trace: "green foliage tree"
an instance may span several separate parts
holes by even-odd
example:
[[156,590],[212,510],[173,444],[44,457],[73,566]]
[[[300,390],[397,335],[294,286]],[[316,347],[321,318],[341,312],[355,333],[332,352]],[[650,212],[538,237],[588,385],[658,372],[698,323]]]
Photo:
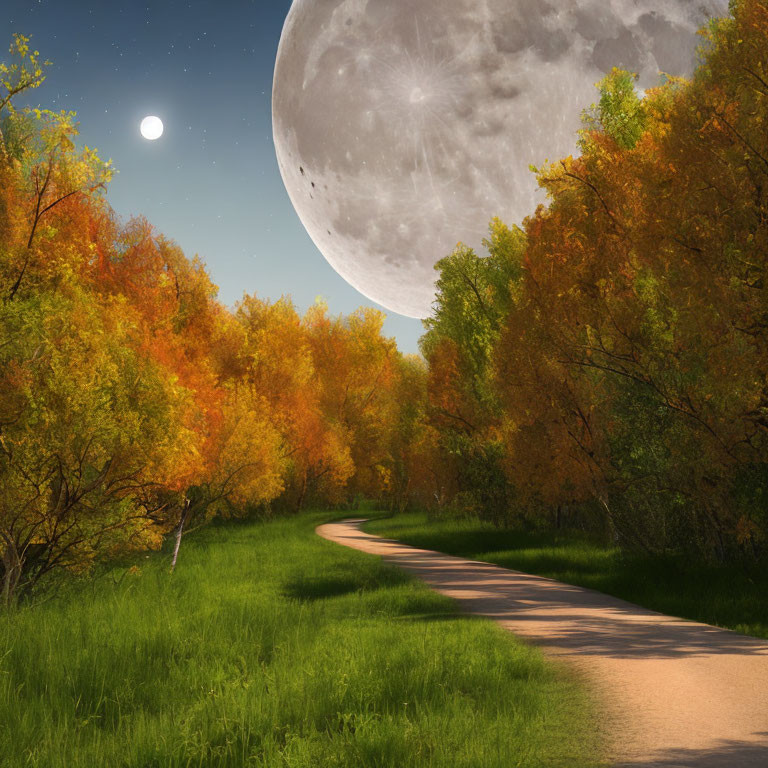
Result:
[[45,69],[52,64],[48,61],[41,61],[39,52],[30,48],[30,37],[14,33],[9,49],[10,62],[0,62],[0,118],[4,118],[3,112],[14,112],[13,99],[25,91],[39,87],[45,80]]
[[441,505],[448,503],[466,511],[491,517],[498,522],[504,520],[511,510],[512,490],[502,469],[501,412],[493,380],[493,351],[498,341],[502,321],[512,301],[522,275],[522,258],[525,248],[525,236],[521,230],[508,228],[496,219],[491,223],[490,236],[484,243],[489,255],[481,256],[463,245],[435,266],[440,271],[433,317],[425,321],[426,332],[421,341],[422,351],[429,364],[427,417],[438,433],[441,459],[452,468],[448,477],[441,473],[442,487],[435,490],[434,500]]
[[598,85],[600,96],[599,102],[584,113],[583,120],[588,129],[584,132],[586,141],[591,130],[597,129],[614,139],[621,148],[627,150],[633,149],[646,129],[648,119],[644,104],[636,89],[637,75],[615,68]]

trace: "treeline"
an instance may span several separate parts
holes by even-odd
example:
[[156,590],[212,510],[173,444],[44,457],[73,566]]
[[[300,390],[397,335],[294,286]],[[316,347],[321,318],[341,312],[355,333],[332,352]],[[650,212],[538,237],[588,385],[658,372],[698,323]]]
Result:
[[24,37],[15,37],[9,63],[0,65],[0,565],[3,604],[12,604],[54,570],[83,572],[100,560],[175,542],[174,563],[182,533],[214,517],[278,513],[372,497],[400,511],[411,505],[441,513],[473,514],[504,525],[577,526],[601,532],[609,541],[658,553],[674,549],[721,560],[758,561],[768,549],[768,292],[768,10],[763,0],[736,0],[731,18],[712,23],[700,67],[691,81],[672,79],[639,98],[631,74],[615,70],[600,86],[600,101],[586,112],[579,155],[537,170],[550,199],[517,229],[494,220],[483,258],[462,246],[439,264],[438,297],[421,343],[424,359],[404,357],[381,332],[383,316],[372,309],[337,318],[318,304],[301,316],[287,298],[273,303],[247,295],[232,312],[222,305],[205,268],[139,218],[122,224],[104,197],[113,169],[89,148],[77,148],[75,114],[14,108],[12,99],[42,83],[45,66]]
[[409,424],[416,418],[409,389],[424,379],[421,360],[404,358],[381,332],[383,315],[363,309],[346,318],[334,317],[319,303],[301,317],[287,298],[273,303],[247,295],[232,312],[221,304],[205,268],[139,218],[122,225],[104,199],[113,168],[89,148],[77,149],[75,114],[13,107],[13,98],[43,82],[45,65],[23,36],[16,36],[0,75],[0,502],[1,603],[12,604],[57,568],[81,573],[101,559],[158,546],[174,533],[177,553],[182,533],[212,517],[299,509],[306,504],[334,504],[356,496],[394,498],[404,490]]
[[550,525],[575,524],[604,531],[609,540],[655,552],[679,548],[708,558],[754,560],[765,556],[768,530],[768,100],[768,7],[763,0],[736,0],[730,18],[713,23],[706,33],[702,63],[691,81],[671,79],[639,98],[631,74],[615,70],[600,86],[600,101],[586,113],[579,154],[537,170],[550,201],[517,229],[493,222],[486,259],[463,247],[441,262],[438,300],[421,345],[428,363],[429,430],[440,462],[439,502],[504,524],[517,517]]

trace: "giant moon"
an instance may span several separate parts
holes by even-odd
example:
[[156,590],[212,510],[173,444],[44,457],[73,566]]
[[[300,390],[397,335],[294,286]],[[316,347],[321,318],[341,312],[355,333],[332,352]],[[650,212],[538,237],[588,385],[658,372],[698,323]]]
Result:
[[273,130],[279,167],[292,203],[313,241],[334,269],[365,296],[391,310],[412,317],[428,316],[434,297],[435,263],[452,251],[460,241],[480,251],[492,217],[519,224],[543,200],[529,167],[573,153],[582,110],[596,100],[595,84],[615,65],[637,72],[641,89],[659,83],[659,73],[690,75],[696,63],[697,31],[709,18],[727,13],[727,0],[294,0],[284,27],[277,58],[273,92]]

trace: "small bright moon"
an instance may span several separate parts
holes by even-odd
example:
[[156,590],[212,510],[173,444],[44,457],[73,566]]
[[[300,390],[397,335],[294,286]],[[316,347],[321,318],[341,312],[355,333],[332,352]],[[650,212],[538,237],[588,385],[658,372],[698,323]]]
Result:
[[164,128],[162,120],[156,116],[147,116],[142,121],[140,127],[140,132],[145,139],[152,141],[159,139],[163,135]]

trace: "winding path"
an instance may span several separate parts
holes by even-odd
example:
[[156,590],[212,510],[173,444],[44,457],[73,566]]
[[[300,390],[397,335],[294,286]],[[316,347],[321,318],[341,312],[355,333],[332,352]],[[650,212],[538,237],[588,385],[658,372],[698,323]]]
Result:
[[638,768],[768,768],[768,642],[709,626],[663,615],[597,592],[498,567],[419,549],[361,532],[362,519],[321,525],[316,532],[324,538],[355,549],[377,555],[411,573],[437,591],[457,600],[464,610],[493,619],[508,630],[541,646],[548,655],[558,657],[577,667],[601,696],[609,719],[615,766]]

